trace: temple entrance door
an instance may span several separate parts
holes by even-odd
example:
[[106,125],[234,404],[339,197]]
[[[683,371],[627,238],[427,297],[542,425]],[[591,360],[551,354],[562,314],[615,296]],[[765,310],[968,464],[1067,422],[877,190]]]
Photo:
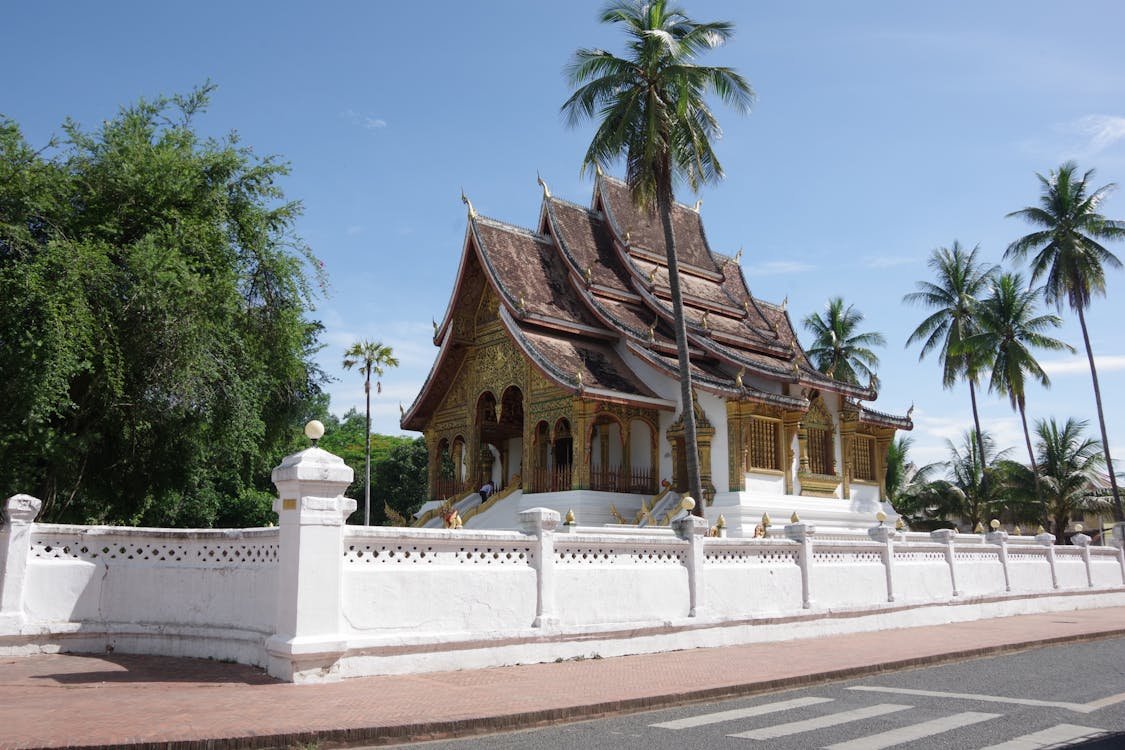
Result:
[[491,392],[486,392],[478,399],[477,416],[480,449],[477,476],[477,487],[490,480],[498,489],[508,486],[513,477],[522,474],[524,405],[522,390],[515,386],[510,386],[503,393],[498,403]]

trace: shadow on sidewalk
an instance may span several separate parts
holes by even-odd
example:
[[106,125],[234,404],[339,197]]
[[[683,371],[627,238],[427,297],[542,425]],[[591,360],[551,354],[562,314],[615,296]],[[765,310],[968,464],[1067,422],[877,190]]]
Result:
[[251,685],[282,684],[261,669],[242,664],[197,658],[115,654],[94,655],[76,654],[57,654],[47,658],[27,675],[32,680],[48,680],[65,685],[101,683],[135,683],[140,684],[167,683],[243,684]]

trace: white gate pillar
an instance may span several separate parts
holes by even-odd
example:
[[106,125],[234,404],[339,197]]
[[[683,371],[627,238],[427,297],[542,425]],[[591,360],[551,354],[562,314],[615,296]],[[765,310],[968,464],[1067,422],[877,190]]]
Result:
[[287,457],[272,471],[272,479],[279,493],[273,508],[278,514],[280,531],[275,632],[265,643],[269,657],[268,671],[272,676],[295,682],[327,681],[337,679],[337,661],[346,649],[346,635],[342,632],[343,524],[356,508],[356,501],[342,495],[353,479],[353,472],[342,459],[317,447],[313,447]]
[[0,587],[0,633],[17,633],[25,620],[23,602],[33,522],[42,508],[42,501],[29,495],[17,494],[5,500],[1,510],[3,525],[0,529]]

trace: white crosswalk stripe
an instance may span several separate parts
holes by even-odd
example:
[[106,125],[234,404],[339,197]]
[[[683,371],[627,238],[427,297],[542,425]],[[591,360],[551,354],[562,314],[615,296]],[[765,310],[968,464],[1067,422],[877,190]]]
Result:
[[912,725],[848,741],[826,746],[826,750],[880,750],[931,736],[1002,716],[998,714],[971,712],[965,712]]
[[829,698],[806,697],[744,708],[705,714],[649,725],[653,727],[676,730],[691,728],[740,719],[760,716],[792,709],[829,702],[833,700]]
[[819,717],[772,726],[740,733],[727,735],[731,737],[761,740],[775,738],[838,725],[910,709],[912,706],[896,704],[880,704],[873,706],[840,712]]
[[1054,727],[1013,739],[1007,742],[981,749],[984,750],[1039,750],[1050,747],[1056,747],[1061,743],[1068,743],[1083,739],[1091,739],[1106,734],[1104,730],[1088,727],[1066,724],[1061,724]]

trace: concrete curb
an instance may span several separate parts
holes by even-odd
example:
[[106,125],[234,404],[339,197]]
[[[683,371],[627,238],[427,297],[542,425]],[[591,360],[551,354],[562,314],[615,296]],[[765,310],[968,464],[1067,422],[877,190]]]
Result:
[[[956,650],[943,653],[828,671],[689,691],[590,704],[452,720],[274,734],[250,734],[238,736],[171,741],[148,741],[107,745],[68,745],[68,750],[108,750],[113,747],[133,750],[263,750],[315,744],[321,748],[382,745],[464,737],[594,719],[621,714],[664,708],[699,702],[748,696],[889,672],[1012,653],[1037,647],[1102,640],[1125,636],[1125,627],[1094,632],[1028,640],[1000,645]],[[58,750],[54,745],[25,750]]]

